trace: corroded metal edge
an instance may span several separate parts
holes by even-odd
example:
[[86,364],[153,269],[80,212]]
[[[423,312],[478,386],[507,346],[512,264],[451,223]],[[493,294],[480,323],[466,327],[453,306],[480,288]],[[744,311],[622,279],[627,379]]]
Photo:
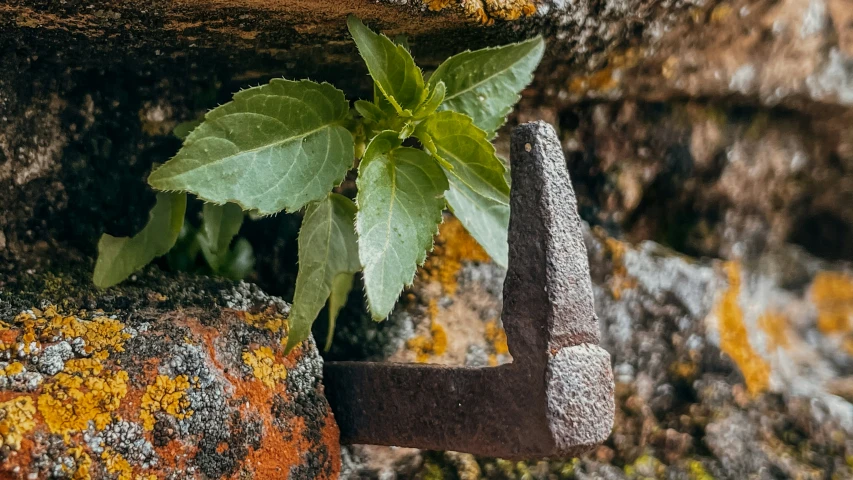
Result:
[[613,382],[609,354],[598,346],[599,330],[594,310],[588,262],[574,196],[554,129],[541,121],[518,126],[512,134],[512,170],[511,215],[509,233],[509,268],[505,284],[503,321],[514,363],[494,368],[479,368],[367,362],[330,362],[325,365],[326,391],[341,431],[341,442],[403,446],[425,449],[462,451],[487,456],[514,458],[577,455],[608,438],[614,415]]

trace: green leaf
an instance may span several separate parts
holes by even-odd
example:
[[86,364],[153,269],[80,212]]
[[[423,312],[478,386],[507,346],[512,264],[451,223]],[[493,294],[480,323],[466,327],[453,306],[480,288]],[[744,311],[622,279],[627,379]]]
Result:
[[411,55],[403,45],[398,45],[384,35],[374,33],[368,28],[356,17],[350,16],[347,20],[348,28],[369,71],[377,86],[399,114],[409,115],[422,102],[426,93],[422,72],[415,64]]
[[[494,146],[487,140],[487,134],[476,126],[468,116],[452,111],[435,113],[419,125],[414,133],[432,153],[442,159],[441,164],[449,181],[450,188],[446,195],[447,201],[453,213],[496,263],[506,267],[508,254],[507,233],[509,222],[509,187],[506,181],[504,164],[496,157]],[[444,164],[449,164],[453,169],[446,168]]]
[[98,287],[105,288],[118,284],[159,256],[165,255],[175,243],[182,228],[186,206],[186,194],[158,193],[155,205],[149,214],[149,220],[145,227],[134,237],[114,237],[104,233],[98,244],[98,256],[93,277],[94,284]]
[[235,280],[240,280],[244,279],[254,271],[255,263],[255,258],[252,246],[246,238],[238,238],[228,255],[226,260],[218,273],[228,278]]
[[167,264],[170,270],[187,272],[191,271],[195,266],[196,260],[199,253],[200,247],[197,240],[197,231],[185,217],[185,219],[175,244],[166,255]]
[[181,140],[185,140],[194,129],[203,122],[203,118],[199,118],[187,121],[177,124],[173,130],[173,135]]
[[342,181],[354,158],[353,136],[342,124],[348,117],[349,107],[342,92],[327,84],[276,79],[267,84],[237,93],[232,101],[209,112],[201,125],[193,130],[176,156],[149,176],[149,184],[159,190],[192,192],[202,199],[216,204],[235,203],[245,210],[255,210],[262,215],[268,215],[284,210],[294,212],[310,202],[324,198],[331,188]]
[[418,108],[414,115],[415,119],[421,119],[425,118],[433,113],[437,110],[444,100],[446,92],[445,82],[439,81],[433,88],[429,98]]
[[544,42],[540,36],[524,42],[493,48],[465,52],[451,57],[439,66],[429,79],[429,85],[435,85],[442,80],[446,85],[446,97],[439,110],[452,110],[469,115],[477,126],[487,132],[489,138],[493,137],[497,129],[501,126],[519,98],[519,92],[532,81],[533,72],[541,60],[544,50]]
[[334,278],[330,295],[328,311],[329,316],[327,337],[324,350],[328,352],[331,348],[337,317],[340,311],[346,303],[353,284],[354,274],[350,273],[341,273]]
[[308,337],[311,331],[311,326],[332,292],[334,279],[341,273],[354,273],[359,270],[358,249],[354,226],[356,207],[349,199],[337,194],[329,194],[325,199],[309,205],[304,216],[298,240],[299,267],[293,303],[289,319],[290,328],[286,350],[288,351]]
[[359,168],[356,225],[359,241],[359,255],[363,267],[367,298],[374,320],[382,320],[390,313],[404,286],[411,284],[418,265],[422,264],[433,244],[433,238],[442,219],[442,211],[445,205],[443,194],[448,188],[447,180],[440,167],[422,150],[399,146],[396,132],[387,131],[378,135],[371,143]]
[[354,104],[356,111],[367,120],[374,123],[380,122],[386,115],[380,107],[373,103],[363,100],[357,100]]
[[403,34],[399,34],[394,37],[393,42],[397,45],[399,45],[406,49],[407,51],[411,52],[411,49],[408,41],[408,37]]
[[208,264],[214,272],[218,272],[230,253],[229,247],[233,238],[239,231],[243,221],[243,212],[238,205],[231,203],[223,205],[208,204],[203,205],[202,218],[202,227],[198,234],[198,242]]

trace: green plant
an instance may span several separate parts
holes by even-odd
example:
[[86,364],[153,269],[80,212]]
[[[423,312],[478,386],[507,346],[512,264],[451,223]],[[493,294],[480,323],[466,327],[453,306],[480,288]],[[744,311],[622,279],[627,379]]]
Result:
[[[369,310],[376,321],[388,316],[404,287],[412,282],[418,266],[424,262],[447,206],[496,262],[506,266],[509,193],[504,166],[490,142],[528,83],[544,51],[543,39],[459,54],[448,59],[426,80],[405,45],[369,30],[360,20],[350,16],[347,25],[374,81],[374,101],[357,100],[352,112],[343,92],[326,83],[273,79],[269,84],[237,92],[232,101],[209,111],[202,122],[190,132],[176,156],[152,172],[147,182],[160,192],[149,223],[136,237],[119,239],[105,235],[100,242],[94,281],[100,286],[114,285],[172,247],[180,231],[188,192],[213,205],[205,207],[203,228],[211,245],[227,246],[235,231],[226,220],[222,226],[208,229],[209,211],[237,208],[260,216],[305,210],[298,241],[299,267],[290,322],[288,350],[306,338],[319,312],[329,299],[332,322],[351,287],[353,275],[362,270]],[[332,191],[353,167],[353,161],[359,159],[356,202]]]

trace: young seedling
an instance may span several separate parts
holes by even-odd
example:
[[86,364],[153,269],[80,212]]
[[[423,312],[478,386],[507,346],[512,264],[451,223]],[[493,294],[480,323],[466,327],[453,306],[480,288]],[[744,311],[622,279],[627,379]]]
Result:
[[[398,43],[367,28],[357,17],[348,18],[349,30],[374,82],[374,101],[357,100],[352,108],[342,92],[327,83],[274,79],[268,84],[236,92],[232,101],[210,111],[185,139],[179,154],[151,173],[147,182],[160,193],[149,223],[137,237],[121,239],[105,235],[100,242],[94,282],[103,288],[117,283],[158,256],[165,254],[177,239],[186,203],[185,192],[223,209],[232,204],[260,216],[305,211],[298,241],[299,267],[290,319],[288,350],[309,336],[312,323],[328,300],[332,321],[351,287],[354,273],[362,272],[368,307],[375,320],[387,318],[404,287],[409,285],[432,247],[445,207],[449,209],[497,263],[506,266],[510,195],[503,165],[490,142],[532,77],[545,49],[541,37],[501,47],[460,53],[443,62],[426,81],[403,42]],[[226,215],[205,210],[203,231],[217,238],[208,238],[208,243],[226,249],[236,231],[226,226],[207,228],[208,214],[220,220]],[[357,193],[355,201],[333,192],[354,164],[357,159]],[[413,136],[418,142],[404,142]]]

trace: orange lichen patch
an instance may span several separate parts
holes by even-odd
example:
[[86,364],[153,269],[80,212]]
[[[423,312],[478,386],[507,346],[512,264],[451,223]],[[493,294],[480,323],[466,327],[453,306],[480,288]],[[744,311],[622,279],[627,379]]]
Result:
[[749,341],[748,333],[743,320],[743,312],[738,301],[741,284],[740,266],[735,262],[729,262],[724,265],[728,277],[729,285],[716,307],[715,312],[719,320],[720,347],[735,363],[741,371],[744,377],[748,391],[754,395],[768,390],[770,375],[770,366],[752,347]]
[[536,12],[535,0],[423,0],[430,10],[435,11],[443,10],[450,7],[455,4],[459,5],[466,16],[475,20],[484,25],[491,25],[497,20],[511,21],[522,17],[531,15]]
[[710,17],[711,22],[718,23],[724,22],[732,15],[733,11],[732,7],[729,5],[724,3],[715,7],[712,11]]
[[93,422],[96,429],[103,429],[112,419],[112,413],[119,408],[121,401],[128,391],[128,374],[124,370],[96,376],[73,374],[61,372],[52,377],[50,381],[46,382],[43,391],[38,398],[38,409],[51,432],[65,436],[88,427],[89,422]]
[[434,249],[419,272],[418,277],[428,281],[434,281],[440,283],[446,295],[453,295],[458,288],[457,275],[464,261],[486,262],[490,261],[490,257],[474,238],[466,231],[459,220],[454,217],[448,217],[440,227]]
[[853,277],[844,273],[834,272],[819,272],[814,278],[810,290],[810,298],[817,308],[818,312],[817,326],[820,331],[826,334],[849,333],[853,327]]
[[492,347],[494,352],[489,354],[488,361],[490,366],[498,366],[498,355],[505,355],[509,353],[506,334],[503,328],[499,326],[497,320],[495,319],[486,322],[484,336],[486,340]]
[[269,388],[274,388],[277,382],[284,381],[287,376],[287,369],[283,364],[277,363],[274,353],[270,347],[261,347],[249,352],[244,352],[242,356],[244,363],[252,369],[254,377],[261,381]]
[[22,441],[24,435],[36,426],[34,418],[36,410],[32,397],[26,396],[22,396],[0,403],[0,412],[3,412],[0,422],[0,445],[7,447],[13,450],[20,450]]
[[758,320],[758,325],[768,337],[768,349],[773,350],[780,348],[786,349],[790,347],[791,343],[788,321],[786,317],[781,313],[770,311],[761,315]]
[[448,7],[452,4],[454,0],[424,0],[428,8],[432,11],[440,11]]
[[[289,467],[299,463],[301,452],[307,451],[312,445],[301,438],[305,429],[304,421],[300,418],[288,425],[288,435],[279,434],[281,428],[273,424],[272,417],[266,415],[261,417],[265,434],[260,438],[260,444],[257,448],[250,446],[243,464],[247,470],[254,474],[249,478],[284,478]],[[271,410],[275,396],[287,396],[281,389],[256,388],[258,383],[226,372],[229,382],[234,388],[236,397],[246,399],[241,404],[240,411],[242,415],[255,415],[258,410]],[[328,422],[324,432],[333,431],[334,435],[331,441],[323,441],[330,448],[336,447],[339,443],[337,428],[333,420]],[[296,363],[302,351],[298,348],[293,350],[285,360]],[[212,344],[206,339],[207,348],[212,348]]]
[[190,404],[186,396],[186,390],[191,386],[187,375],[180,375],[174,378],[164,375],[158,375],[153,384],[148,386],[145,393],[142,397],[139,416],[144,428],[149,431],[153,430],[156,420],[154,414],[158,412],[164,412],[178,419],[183,419],[192,415],[193,411],[189,409]]
[[688,361],[679,361],[674,363],[670,366],[670,370],[674,376],[683,379],[691,379],[695,377],[698,372],[698,364]]
[[568,80],[567,87],[570,93],[576,95],[582,95],[590,91],[604,93],[612,91],[619,87],[618,72],[622,70],[634,67],[638,64],[641,57],[640,49],[630,48],[622,52],[613,55],[609,58],[606,66],[592,73],[573,76]]
[[407,348],[415,353],[416,361],[420,363],[424,363],[432,356],[439,356],[444,354],[447,348],[447,333],[443,326],[436,321],[438,314],[437,302],[431,299],[428,308],[428,313],[431,321],[429,336],[425,335],[418,335],[408,340],[406,344]]
[[628,274],[627,269],[624,264],[624,257],[628,247],[626,243],[617,240],[606,236],[603,230],[597,228],[595,232],[597,236],[603,239],[604,246],[611,259],[613,273],[607,280],[611,295],[616,300],[620,299],[623,291],[629,289],[635,288],[637,284],[636,280]]

